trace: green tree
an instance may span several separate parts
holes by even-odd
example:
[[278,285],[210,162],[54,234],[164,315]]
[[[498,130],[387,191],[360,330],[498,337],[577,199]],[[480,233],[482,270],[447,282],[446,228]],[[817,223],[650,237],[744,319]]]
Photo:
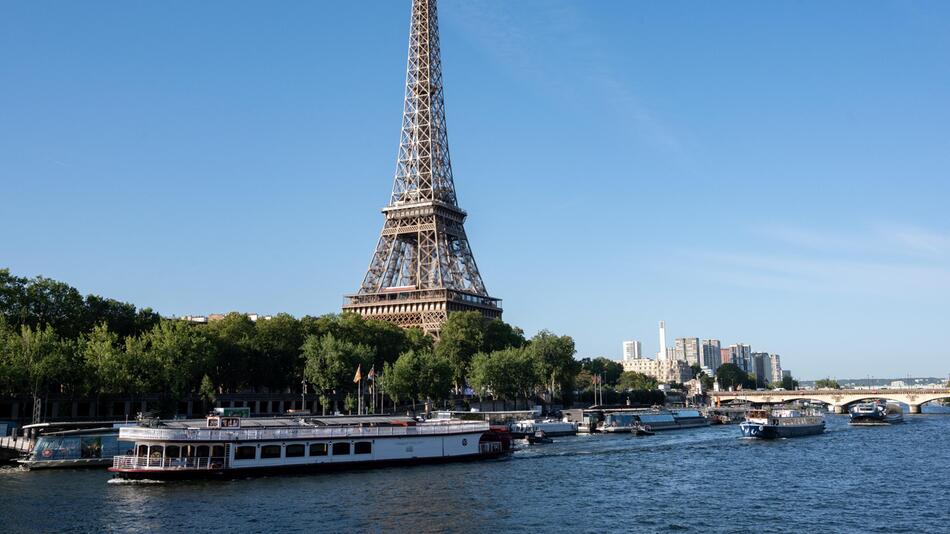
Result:
[[617,384],[618,388],[623,391],[644,391],[657,389],[657,382],[654,378],[644,374],[632,371],[622,373]]
[[151,379],[148,390],[153,393],[159,393],[165,405],[163,411],[170,412],[175,409],[175,404],[189,393],[197,391],[203,378],[214,365],[214,345],[189,324],[176,320],[164,320],[148,332],[140,336],[139,354],[143,362],[153,370],[148,376]]
[[417,351],[411,350],[404,353],[392,364],[386,363],[383,385],[384,389],[394,400],[411,400],[415,411],[415,403],[426,399],[439,400],[447,398],[452,386],[453,371],[451,363],[443,357],[429,351]]
[[538,375],[542,377],[553,401],[558,385],[566,389],[572,389],[574,379],[581,366],[574,358],[575,348],[573,339],[568,336],[558,336],[546,330],[542,330],[531,339],[527,349],[534,359]]
[[6,379],[15,387],[15,393],[29,392],[34,399],[41,398],[51,392],[75,393],[87,379],[86,369],[77,353],[76,341],[72,340],[61,340],[50,325],[35,329],[27,325],[22,325],[19,334],[8,334],[5,346],[7,366],[12,375]]
[[473,359],[471,367],[470,382],[473,388],[480,398],[490,394],[497,398],[508,400],[515,400],[519,398],[530,398],[536,388],[542,381],[538,374],[538,369],[534,357],[525,348],[517,347],[513,347],[489,353],[477,353]]
[[206,373],[202,378],[198,392],[200,397],[207,407],[209,407],[215,403],[217,399],[216,388],[213,382],[209,376]]
[[86,365],[90,371],[90,389],[97,395],[104,393],[119,393],[130,378],[124,366],[124,355],[118,341],[118,335],[110,330],[106,323],[101,323],[93,328],[91,332],[82,336],[79,342],[79,350]]
[[730,388],[755,388],[755,381],[750,379],[748,374],[735,364],[731,363],[727,363],[719,367],[716,372],[716,379],[719,383],[722,389],[727,390]]
[[460,391],[466,383],[466,376],[469,364],[473,356],[482,349],[484,340],[485,320],[481,313],[474,312],[460,312],[451,314],[443,325],[440,334],[440,338],[435,348],[435,353],[449,361],[453,369],[453,379],[456,390]]
[[489,320],[483,320],[483,331],[481,351],[486,352],[491,352],[512,347],[522,347],[526,345],[526,341],[523,332],[520,328],[514,327],[497,318]]
[[603,357],[597,357],[593,359],[585,358],[580,361],[581,370],[585,370],[593,376],[602,376],[604,380],[605,385],[613,386],[617,384],[623,372],[623,365],[619,362]]
[[215,368],[211,374],[226,390],[234,392],[261,385],[261,377],[252,374],[262,365],[256,346],[256,331],[254,322],[244,314],[230,313],[221,319],[210,322],[198,328],[215,344]]
[[694,363],[690,365],[690,370],[691,378],[695,378],[699,376],[702,372],[702,370],[701,366],[697,363]]
[[424,333],[424,331],[418,328],[409,328],[404,330],[406,338],[404,351],[412,350],[419,351],[434,351],[434,345],[435,345],[433,337]]
[[782,388],[788,390],[797,390],[799,386],[798,381],[793,379],[793,377],[789,374],[783,374],[781,385]]
[[[352,380],[359,366],[367,367],[371,364],[373,356],[372,350],[368,346],[338,339],[331,334],[326,334],[319,338],[313,335],[306,336],[302,349],[302,353],[305,360],[305,377],[321,394],[333,400],[334,411],[338,411],[339,403],[345,393],[351,391],[356,387]],[[327,407],[323,404],[324,414]]]
[[253,354],[255,358],[250,365],[260,384],[273,391],[299,386],[303,376],[303,361],[300,352],[304,339],[300,321],[288,314],[281,313],[268,320],[258,320],[255,324],[255,334],[253,338]]
[[815,382],[815,389],[841,389],[839,383],[835,380],[828,378],[823,378],[825,379],[820,379]]

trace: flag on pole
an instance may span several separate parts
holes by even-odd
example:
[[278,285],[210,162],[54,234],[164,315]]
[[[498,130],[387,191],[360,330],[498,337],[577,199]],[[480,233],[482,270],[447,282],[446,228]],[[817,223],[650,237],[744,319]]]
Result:
[[358,383],[360,382],[362,378],[361,369],[361,364],[359,364],[354,377],[353,381],[354,383]]
[[376,376],[375,370],[375,366],[374,364],[371,368],[371,369],[367,375],[367,380],[372,381],[374,380]]

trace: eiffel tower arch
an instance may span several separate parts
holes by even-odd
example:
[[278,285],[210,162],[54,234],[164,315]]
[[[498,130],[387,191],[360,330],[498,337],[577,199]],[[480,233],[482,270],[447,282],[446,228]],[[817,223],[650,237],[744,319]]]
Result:
[[467,213],[458,206],[449,154],[444,105],[436,0],[413,0],[411,20],[404,109],[399,150],[392,194],[388,205],[382,209],[385,221],[374,255],[358,292],[347,296],[342,310],[391,322],[403,327],[417,327],[436,336],[450,313],[464,311],[477,311],[489,318],[501,318],[501,300],[489,296],[477,267],[464,227]]

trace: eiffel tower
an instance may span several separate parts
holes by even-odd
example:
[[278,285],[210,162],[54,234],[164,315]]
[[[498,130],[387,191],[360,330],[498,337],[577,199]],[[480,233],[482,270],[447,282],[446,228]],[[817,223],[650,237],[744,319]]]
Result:
[[392,195],[389,203],[383,210],[385,221],[374,255],[357,295],[347,295],[343,310],[394,323],[403,327],[417,327],[437,337],[442,324],[452,312],[477,311],[487,318],[501,318],[501,300],[489,296],[476,265],[463,224],[468,214],[458,206],[449,155],[444,106],[436,0],[413,0],[410,33],[405,100],[400,145]]

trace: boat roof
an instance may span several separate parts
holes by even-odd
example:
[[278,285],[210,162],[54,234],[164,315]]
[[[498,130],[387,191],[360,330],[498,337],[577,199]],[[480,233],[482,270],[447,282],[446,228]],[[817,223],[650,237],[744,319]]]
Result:
[[[413,418],[404,416],[336,416],[318,417],[306,416],[308,417],[276,418],[241,418],[241,428],[265,428],[298,427],[303,425],[320,426],[409,426],[414,425],[418,422]],[[206,419],[184,419],[180,420],[161,420],[158,425],[165,428],[178,428],[183,429],[206,426]]]

